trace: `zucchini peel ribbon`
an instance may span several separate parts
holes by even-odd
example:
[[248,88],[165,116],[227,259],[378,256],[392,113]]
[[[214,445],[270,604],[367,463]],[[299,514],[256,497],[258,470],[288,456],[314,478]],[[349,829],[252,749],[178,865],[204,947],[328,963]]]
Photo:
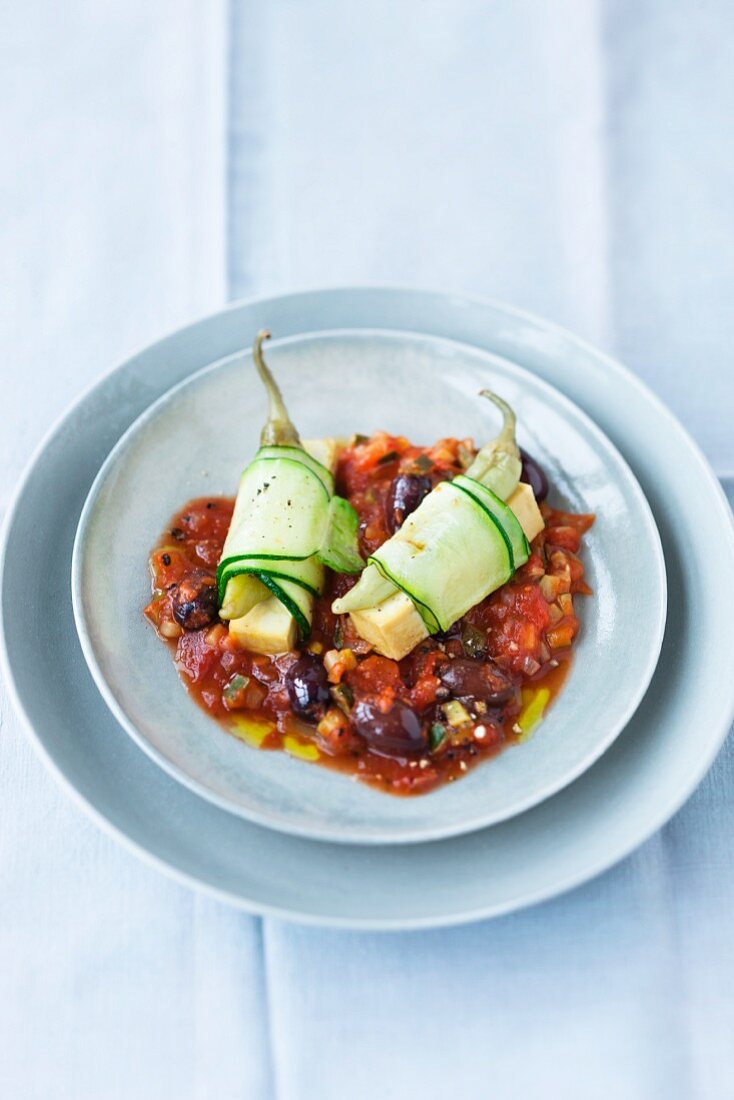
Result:
[[506,502],[520,483],[521,461],[515,437],[516,420],[512,409],[498,396],[486,390],[481,393],[499,407],[504,417],[501,432],[480,450],[466,472],[436,486],[390,539],[371,555],[359,581],[344,597],[333,602],[332,609],[336,614],[376,609],[400,590],[409,597],[430,634],[443,631],[493,591],[502,586],[529,557],[529,545],[519,521]]
[[334,474],[307,450],[289,416],[279,388],[263,357],[262,344],[271,334],[262,330],[253,343],[253,359],[269,398],[269,413],[261,434],[261,447],[242,474],[231,522],[217,572],[221,619],[240,621],[271,596],[276,597],[295,621],[302,639],[309,636],[314,598],[324,590],[324,565],[346,572],[359,573],[364,565],[357,548],[357,514],[348,502],[334,494]]

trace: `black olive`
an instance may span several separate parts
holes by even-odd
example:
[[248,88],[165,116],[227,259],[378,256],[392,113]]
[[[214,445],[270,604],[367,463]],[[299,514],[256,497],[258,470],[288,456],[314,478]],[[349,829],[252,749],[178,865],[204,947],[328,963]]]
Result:
[[180,582],[170,589],[170,594],[173,616],[177,623],[187,630],[200,629],[216,621],[218,614],[218,596],[215,580],[206,570],[194,570]]
[[350,716],[353,727],[375,751],[390,756],[403,756],[422,752],[427,748],[428,740],[427,733],[415,711],[398,701],[384,714],[376,704],[366,700],[360,700],[354,707]]
[[303,654],[290,666],[285,675],[285,681],[289,700],[295,713],[304,718],[317,719],[322,716],[330,695],[326,671],[322,662],[312,654]]
[[545,473],[535,459],[522,449],[520,449],[521,460],[522,464],[521,480],[531,486],[535,497],[538,502],[543,501],[547,496],[549,489],[548,482]]
[[438,673],[443,686],[449,689],[452,695],[458,698],[476,699],[498,706],[507,702],[514,696],[514,687],[507,677],[496,667],[484,661],[464,658],[455,658]]
[[386,503],[386,518],[388,529],[392,534],[400,528],[408,515],[415,511],[431,490],[432,486],[431,479],[426,476],[411,474],[402,474],[395,478],[392,482]]

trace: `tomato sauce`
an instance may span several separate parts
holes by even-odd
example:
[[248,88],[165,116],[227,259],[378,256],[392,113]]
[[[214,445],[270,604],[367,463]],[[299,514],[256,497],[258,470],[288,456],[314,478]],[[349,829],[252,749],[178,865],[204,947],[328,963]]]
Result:
[[[300,651],[272,657],[251,653],[234,642],[211,601],[216,570],[233,511],[234,499],[216,497],[191,500],[177,513],[150,557],[154,596],[144,612],[161,637],[171,645],[177,670],[193,698],[233,735],[258,748],[275,749],[346,772],[394,794],[418,794],[463,776],[474,764],[529,736],[559,691],[566,677],[579,624],[573,600],[589,593],[578,551],[594,516],[571,514],[540,505],[547,525],[532,543],[532,555],[509,583],[476,606],[444,634],[428,638],[399,663],[379,655],[355,632],[348,616],[333,615],[331,602],[355,583],[355,578],[327,572],[326,590],[316,603],[311,635]],[[336,476],[337,489],[359,512],[361,549],[365,557],[384,542],[403,518],[399,483],[422,492],[464,470],[475,454],[471,440],[444,439],[430,447],[415,447],[406,439],[379,432],[370,437],[356,437],[340,458]],[[374,714],[377,725],[400,712],[420,729],[416,751],[378,751],[360,734],[356,714]],[[299,714],[294,701],[294,682],[306,661],[306,678],[318,678],[318,701]],[[181,626],[181,600],[189,616]]]

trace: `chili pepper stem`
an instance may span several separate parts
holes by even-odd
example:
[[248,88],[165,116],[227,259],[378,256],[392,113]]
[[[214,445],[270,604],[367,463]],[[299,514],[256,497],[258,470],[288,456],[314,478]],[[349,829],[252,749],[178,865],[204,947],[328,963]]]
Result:
[[500,410],[503,416],[503,423],[499,434],[481,448],[467,471],[467,475],[498,492],[502,499],[506,499],[515,487],[520,476],[520,452],[515,438],[516,418],[510,406],[496,394],[488,390],[481,390],[480,395],[492,401]]
[[503,417],[503,424],[500,432],[492,442],[495,447],[499,445],[505,450],[517,453],[516,434],[516,416],[511,407],[498,395],[491,391],[485,389],[480,391],[480,395],[494,403],[501,410]]
[[269,402],[269,410],[267,419],[261,433],[261,446],[275,446],[282,445],[301,446],[300,438],[297,430],[291,421],[283,400],[281,392],[270,370],[265,362],[262,348],[263,342],[271,336],[270,331],[262,330],[256,336],[253,346],[253,359],[268,396]]

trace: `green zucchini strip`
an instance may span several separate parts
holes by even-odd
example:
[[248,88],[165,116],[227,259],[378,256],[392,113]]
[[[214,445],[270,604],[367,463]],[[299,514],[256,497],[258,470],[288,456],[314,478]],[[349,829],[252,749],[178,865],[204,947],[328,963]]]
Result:
[[487,487],[460,473],[451,483],[454,487],[469,495],[493,518],[506,542],[513,565],[513,572],[526,562],[530,554],[528,543],[523,530],[512,508],[508,508],[506,504]]
[[364,562],[359,553],[358,546],[358,530],[359,518],[357,512],[349,502],[343,498],[335,495],[330,500],[326,530],[321,547],[317,555],[322,563],[335,571],[350,574],[360,573],[364,567]]
[[[499,521],[474,496],[449,481],[436,486],[395,535],[380,547],[369,560],[383,575],[410,597],[431,633],[446,629],[486,595],[487,585],[492,591],[508,580],[514,570],[511,546]],[[334,607],[340,612],[353,609],[349,594]]]
[[387,578],[376,561],[370,558],[357,584],[338,600],[333,603],[332,608],[338,614],[370,608],[378,606],[395,593],[397,586],[392,578]]
[[328,496],[331,497],[334,491],[334,478],[332,472],[315,459],[306,449],[284,445],[261,447],[253,461],[267,461],[289,459],[305,466],[321,481]]
[[509,544],[513,563],[513,570],[526,563],[530,555],[530,547],[521,525],[514,513],[493,491],[466,475],[458,475],[451,484],[473,496],[481,506],[487,510],[499,524]]
[[400,589],[409,596],[430,633],[448,629],[454,622],[493,591],[505,584],[529,555],[529,547],[517,518],[503,501],[513,493],[520,479],[521,461],[515,438],[515,417],[511,408],[492,392],[482,391],[503,413],[503,426],[498,436],[480,450],[465,475],[458,475],[453,481],[439,483],[406,520],[400,529],[369,558],[368,565],[357,584],[332,606],[337,614],[377,607]]
[[383,579],[389,583],[391,596],[397,590],[404,592],[410,599],[430,634],[441,631],[441,625],[434,612],[427,604],[423,603],[415,593],[407,590],[398,578],[392,575],[388,567],[374,558],[370,558],[369,561],[371,566],[378,570]]
[[217,572],[220,617],[227,619],[241,619],[273,593],[297,622],[302,638],[309,634],[314,599],[324,590],[324,563],[358,572],[363,564],[356,551],[356,514],[348,503],[334,496],[334,474],[307,452],[287,412],[280,390],[263,358],[262,343],[270,334],[260,331],[253,345],[253,358],[269,398],[269,414],[261,434],[261,446],[241,477],[234,510]]
[[313,599],[305,593],[303,589],[299,589],[286,579],[282,579],[281,583],[275,580],[273,575],[262,575],[260,579],[273,595],[277,597],[295,620],[302,640],[307,640],[310,634],[313,609]]
[[[318,596],[320,592],[322,574],[313,569],[305,577],[297,574],[287,563],[282,570],[267,566],[263,567],[261,558],[254,561],[244,561],[236,560],[231,568],[225,574],[219,586],[220,591],[225,591],[230,581],[239,576],[253,575],[267,585],[266,577],[288,581],[314,596]],[[224,594],[220,598],[220,603],[224,603]],[[238,617],[235,615],[227,617]]]

